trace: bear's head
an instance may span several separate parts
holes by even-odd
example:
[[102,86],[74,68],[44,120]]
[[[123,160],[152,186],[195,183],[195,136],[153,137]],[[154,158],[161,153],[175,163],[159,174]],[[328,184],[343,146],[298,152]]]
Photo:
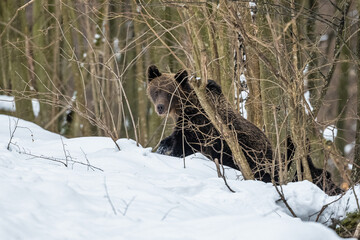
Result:
[[182,99],[186,98],[184,90],[190,87],[188,80],[188,73],[184,70],[180,70],[175,74],[165,73],[161,73],[155,65],[151,65],[148,69],[147,74],[147,93],[149,97],[154,105],[156,113],[160,116],[164,117],[168,115],[174,119],[180,115],[181,111]]

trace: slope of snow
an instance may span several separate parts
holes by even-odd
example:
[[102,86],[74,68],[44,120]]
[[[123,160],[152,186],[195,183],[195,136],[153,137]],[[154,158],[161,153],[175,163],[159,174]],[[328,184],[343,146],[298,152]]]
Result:
[[[150,148],[141,148],[132,140],[121,139],[117,141],[122,151],[118,151],[111,139],[103,137],[88,137],[68,139],[47,131],[32,123],[19,120],[9,151],[6,149],[17,119],[0,114],[0,239],[144,239],[177,239],[181,240],[188,239],[315,239],[340,239],[334,232],[322,224],[306,220],[315,220],[322,206],[338,198],[328,196],[310,182],[293,183],[283,187],[284,194],[290,205],[299,218],[292,217],[272,185],[257,181],[242,181],[240,172],[227,168],[226,174],[230,187],[237,192],[232,194],[217,175],[214,164],[198,153],[185,159],[186,169],[182,159],[152,153]],[[321,215],[320,222],[329,223],[329,219],[344,216],[346,211],[356,210],[356,205],[353,193],[349,192],[342,198],[328,207]],[[68,162],[68,168],[56,161]],[[92,166],[87,166],[88,161]]]

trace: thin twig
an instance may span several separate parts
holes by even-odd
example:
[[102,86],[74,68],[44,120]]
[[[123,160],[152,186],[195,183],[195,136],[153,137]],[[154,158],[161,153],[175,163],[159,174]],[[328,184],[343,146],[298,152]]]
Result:
[[[60,163],[64,165],[65,167],[69,167],[68,166],[66,162],[66,159],[57,158],[53,157],[50,157],[42,155],[36,155],[31,153],[23,152],[20,151],[20,147],[19,150],[19,154],[22,154],[30,156],[34,158],[37,158],[44,159]],[[90,167],[90,168],[98,170],[103,172],[104,170],[100,168],[94,166],[88,163],[85,163],[71,159],[67,161],[74,164],[78,164]]]
[[221,174],[225,184],[229,190],[233,193],[235,193],[235,191],[228,185],[225,175],[225,170],[223,164],[223,141],[221,138],[221,149],[220,162],[222,169],[222,174]]
[[297,217],[297,216],[290,206],[285,198],[282,187],[280,184],[281,192],[279,191],[278,187],[275,183],[273,184],[275,188],[281,199],[290,212],[293,216],[293,217]]
[[94,170],[91,166],[86,154],[80,146],[80,149],[84,155],[85,158],[88,164],[87,166],[89,171],[89,168],[94,171]]
[[[125,216],[127,212],[129,207],[134,200],[135,200],[135,196],[133,197],[132,198],[129,202],[127,202],[124,200],[121,201],[125,204],[124,212],[122,212],[122,215]],[[121,212],[120,209],[119,211]]]
[[355,183],[354,185],[353,183],[352,188],[356,202],[358,210],[359,212],[360,210],[359,202],[355,189]]
[[219,178],[222,177],[221,170],[220,171],[220,166],[218,158],[215,158],[214,161],[216,166],[217,172],[217,174]]
[[344,196],[346,192],[345,192],[341,194],[339,198],[327,204],[323,205],[320,211],[319,210],[319,214],[318,214],[316,219],[315,222],[319,222],[317,221],[319,220],[321,215],[325,210],[327,207],[334,203],[338,201]]
[[115,215],[117,215],[116,209],[115,208],[110,198],[107,187],[106,181],[106,177],[104,175],[104,186],[106,194],[105,198],[106,197],[107,198],[110,205]]
[[60,159],[52,157],[49,157],[41,155],[35,155],[30,153],[22,152],[18,152],[21,154],[27,155],[32,157],[35,158],[45,159],[51,161],[57,162],[62,164],[66,167],[68,167],[68,165]]
[[12,132],[11,129],[11,120],[9,116],[9,128],[10,138],[7,146],[7,150],[10,150],[10,145],[12,142],[12,140],[14,136],[16,130],[18,126],[19,118],[16,120],[14,129],[13,130]]
[[62,146],[65,157],[66,162],[66,166],[68,166],[68,157],[69,157],[66,152],[65,145],[63,141],[62,136],[60,136],[61,142],[62,142]]
[[162,221],[164,221],[169,214],[172,210],[178,207],[179,206],[175,206],[175,207],[170,208],[164,215],[161,220]]
[[15,14],[13,16],[9,22],[7,23],[2,32],[0,35],[0,39],[1,39],[6,30],[8,26],[10,26],[13,21],[14,21],[17,16],[19,11],[23,10],[25,8],[29,5],[33,3],[35,1],[33,0],[32,0],[28,2],[16,10]]
[[225,175],[225,171],[222,160],[221,158],[221,163],[223,174],[222,172],[222,177],[224,181],[225,184],[229,190],[233,193],[235,193],[235,191],[231,188],[227,182]]

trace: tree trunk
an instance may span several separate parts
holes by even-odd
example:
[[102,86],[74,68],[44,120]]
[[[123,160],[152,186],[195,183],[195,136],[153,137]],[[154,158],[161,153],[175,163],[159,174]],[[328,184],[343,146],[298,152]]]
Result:
[[345,139],[346,129],[345,131],[346,123],[347,106],[348,100],[348,95],[349,77],[350,63],[346,60],[351,58],[347,47],[342,48],[342,53],[340,59],[344,62],[341,62],[340,67],[341,71],[339,79],[339,86],[337,89],[338,94],[338,98],[337,114],[338,120],[336,124],[337,131],[337,135],[335,139],[335,143],[338,150],[344,156],[344,148],[347,143]]
[[[26,49],[25,43],[26,39],[21,38],[18,34],[13,31],[8,29],[6,35],[7,33],[7,38],[11,47],[8,48],[9,64],[9,74],[10,76],[13,94],[15,96],[16,114],[17,117],[30,121],[34,121],[34,115],[32,107],[31,99],[29,98],[30,84],[29,78],[29,74],[26,68],[27,64]],[[26,21],[25,9],[19,11],[18,15],[15,19],[12,24],[17,27],[17,31],[18,30],[26,35],[29,33]],[[16,9],[21,6],[24,2],[20,0],[20,6],[17,6],[15,1],[8,1],[7,10],[8,8],[8,13],[15,13]],[[10,19],[11,14],[5,19]]]
[[[248,98],[246,102],[246,108],[248,115],[248,120],[256,125],[259,129],[263,129],[264,122],[262,104],[260,71],[260,67],[259,58],[254,51],[255,50],[247,45],[245,46],[246,58],[246,62],[245,66],[246,70],[245,73],[247,85],[249,90],[249,94]],[[245,21],[253,24],[246,24],[245,27],[246,31],[252,34],[256,39],[257,35],[257,29],[254,27],[256,23],[257,19],[257,7],[258,6],[254,5],[249,8],[242,8],[242,14],[246,20]],[[258,43],[254,43],[258,49]]]
[[[352,171],[352,179],[354,183],[358,183],[360,180],[360,32],[358,32],[357,35],[357,52],[356,50],[357,58],[357,75],[358,79],[357,84],[357,110],[356,129],[355,143],[354,156],[354,161]],[[359,14],[360,11],[360,4],[358,1],[357,3],[357,8]],[[360,17],[358,14],[358,28],[360,24]]]
[[[312,178],[307,160],[308,151],[307,142],[307,138],[305,122],[306,122],[305,115],[303,99],[304,89],[304,82],[303,75],[299,68],[299,43],[298,39],[300,37],[297,24],[295,19],[296,15],[295,12],[296,8],[294,0],[292,0],[290,5],[291,9],[291,18],[292,22],[291,26],[292,30],[292,34],[291,38],[292,42],[292,57],[290,58],[292,61],[292,66],[288,67],[293,70],[290,70],[292,76],[291,81],[288,88],[288,93],[290,105],[290,114],[289,112],[291,136],[295,147],[294,161],[296,161],[297,169],[297,176],[299,180],[304,179],[312,182]],[[303,177],[301,169],[303,169]],[[302,165],[302,168],[299,166]]]
[[[55,22],[57,18],[61,22],[61,17],[60,2],[56,0],[53,0],[52,5],[53,3],[52,11],[55,17],[51,23],[54,24],[54,31],[51,36],[54,42],[54,46],[52,50],[52,55],[53,53],[52,60],[52,80],[53,84],[51,85],[51,89],[54,93],[58,93],[57,89],[61,86],[60,63],[60,43],[61,39],[60,30],[60,26]],[[54,132],[58,131],[58,124],[59,122],[57,118],[58,114],[62,109],[56,105],[58,98],[56,94],[53,94],[52,98],[51,119],[53,122],[48,129]]]
[[[90,127],[89,122],[85,119],[87,115],[87,106],[85,92],[85,80],[82,74],[78,60],[78,55],[77,50],[73,46],[78,45],[81,38],[81,36],[75,32],[70,28],[65,31],[65,50],[68,56],[75,58],[70,60],[72,77],[74,82],[74,91],[73,96],[75,100],[73,104],[73,118],[71,123],[70,134],[72,136],[83,136],[90,135]],[[73,7],[73,3],[68,0],[66,2],[67,6],[62,6],[63,25],[68,26],[74,25],[75,28],[79,28],[76,20],[70,24],[70,22],[76,18]]]
[[50,121],[51,114],[51,106],[49,102],[51,100],[51,96],[49,96],[49,92],[51,91],[52,87],[51,79],[48,78],[49,71],[48,62],[44,53],[46,51],[45,46],[47,42],[46,36],[43,31],[47,28],[45,18],[45,13],[44,8],[47,4],[46,0],[38,0],[34,2],[33,9],[33,18],[32,39],[34,44],[32,47],[33,56],[34,60],[34,68],[35,80],[38,91],[38,96],[40,103],[40,112],[37,118],[37,122],[42,126],[43,126]]
[[[146,98],[143,96],[146,96],[146,87],[143,74],[145,71],[144,62],[139,59],[137,59],[135,63],[135,79],[134,79],[137,83],[138,91],[137,100],[137,104],[139,124],[139,132],[138,130],[140,143],[143,147],[148,141],[148,125],[146,120],[147,116],[147,109]],[[133,21],[134,23],[134,38],[136,39],[135,46],[135,55],[137,56],[142,54],[143,44],[139,39],[143,32],[143,28],[142,30],[143,25],[138,22],[135,17]],[[137,4],[134,2],[132,2],[132,11],[136,13]],[[172,64],[170,64],[170,68],[172,68]]]

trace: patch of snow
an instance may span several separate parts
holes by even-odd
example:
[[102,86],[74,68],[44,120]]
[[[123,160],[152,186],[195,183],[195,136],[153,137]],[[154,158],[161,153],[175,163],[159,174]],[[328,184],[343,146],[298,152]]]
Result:
[[325,34],[320,37],[320,42],[323,41],[327,41],[329,37],[328,34]]
[[250,7],[256,7],[256,3],[252,1],[250,1],[249,4]]
[[[303,75],[306,75],[308,73],[309,69],[309,64],[306,64],[306,65],[303,71]],[[305,87],[307,84],[307,80],[306,78],[306,82]]]
[[33,112],[35,117],[38,117],[40,110],[40,103],[38,99],[32,99],[32,106]]
[[354,149],[355,145],[355,141],[351,143],[350,143],[346,145],[345,144],[344,150],[345,154],[348,154]]
[[[113,141],[106,137],[87,137],[68,139],[47,131],[32,123],[20,119],[12,141],[10,151],[6,148],[9,141],[9,123],[14,130],[17,119],[0,114],[0,235],[0,239],[127,239],[162,239],[166,240],[179,239],[205,239],[209,240],[228,239],[265,239],[269,240],[340,239],[335,232],[322,224],[313,222],[324,204],[334,201],[340,196],[329,197],[313,184],[306,181],[288,184],[283,187],[285,198],[299,218],[294,218],[282,203],[274,187],[260,181],[239,181],[241,173],[234,169],[226,168],[227,182],[236,192],[232,194],[217,175],[215,164],[198,153],[185,158],[187,168],[183,168],[183,159],[151,153],[151,148],[138,147],[133,140],[122,139],[116,140],[122,151],[117,150]],[[346,211],[355,211],[356,202],[353,192],[349,191],[338,201],[328,206],[319,218],[319,222],[329,224],[329,219],[345,216]],[[49,159],[68,160],[68,167]],[[358,186],[354,189],[360,194]]]
[[94,35],[93,43],[96,43],[101,37],[101,35],[97,33]]
[[253,10],[257,7],[256,2],[251,1],[249,2],[250,12],[251,16],[253,16],[255,14]]
[[119,60],[120,62],[121,56],[121,51],[119,45],[119,40],[116,36],[113,43],[114,53],[115,51],[115,56],[118,62]]
[[128,118],[126,118],[125,121],[125,126],[126,128],[130,127],[130,122]]
[[[240,104],[239,108],[242,115],[245,119],[247,119],[246,102],[246,101],[248,97],[248,92],[246,90],[242,90],[240,93]],[[240,77],[240,83],[246,85],[246,78],[244,74],[241,74]]]
[[[0,95],[0,110],[2,110],[12,112],[16,112],[16,107],[15,103],[14,96],[12,96]],[[34,116],[36,117],[39,115],[40,109],[40,104],[38,100],[36,99],[31,99]]]
[[247,118],[247,111],[245,105],[246,107],[246,100],[248,96],[248,92],[246,91],[241,91],[241,97],[242,101],[240,103],[240,110],[242,115],[246,120]]
[[11,112],[15,112],[16,110],[16,108],[14,98],[13,96],[0,95],[0,110],[2,110]]
[[75,102],[77,97],[77,91],[75,91],[74,90],[73,95],[71,99],[72,102]]
[[[357,9],[353,9],[355,10],[349,11],[348,16],[354,18],[358,18],[359,16]],[[355,21],[357,20],[352,20]]]
[[[304,94],[304,96],[305,100],[311,111],[313,111],[313,108],[310,102],[310,91],[306,91]],[[308,114],[309,114],[308,109],[305,105],[305,113]]]
[[335,125],[330,125],[326,127],[323,132],[323,136],[326,140],[334,142],[335,139],[337,135],[337,129]]

